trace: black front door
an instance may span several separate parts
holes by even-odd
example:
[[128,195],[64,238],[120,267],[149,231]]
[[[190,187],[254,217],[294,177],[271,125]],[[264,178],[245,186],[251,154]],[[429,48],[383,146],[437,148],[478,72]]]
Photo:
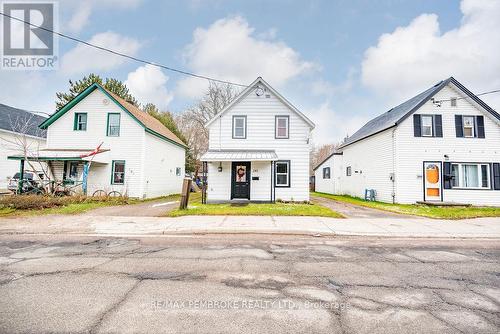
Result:
[[250,162],[232,162],[231,185],[231,199],[250,199],[250,170],[251,166]]

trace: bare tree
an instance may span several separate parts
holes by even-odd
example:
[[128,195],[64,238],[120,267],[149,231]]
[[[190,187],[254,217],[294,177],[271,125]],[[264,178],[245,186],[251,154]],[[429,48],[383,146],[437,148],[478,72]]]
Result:
[[311,149],[310,160],[311,161],[310,166],[311,170],[310,171],[311,175],[314,174],[312,169],[316,167],[317,165],[323,161],[330,155],[334,152],[339,145],[340,144],[325,144],[318,146],[314,146],[312,150]]
[[[210,82],[208,90],[198,103],[188,109],[176,117],[176,122],[180,130],[183,134],[185,138],[194,158],[198,161],[202,155],[208,150],[208,140],[209,134],[205,124],[226,106],[233,101],[235,97],[239,94],[239,90],[235,89],[233,85]],[[199,163],[197,163],[195,174],[199,169]]]
[[[26,164],[28,164],[29,168],[41,184],[43,178],[39,175],[42,174],[44,179],[50,181],[51,176],[49,170],[48,165],[33,158],[39,156],[40,146],[40,142],[32,137],[43,137],[45,131],[38,128],[38,124],[40,119],[37,115],[29,113],[13,117],[10,115],[8,116],[10,129],[12,133],[12,136],[4,136],[0,137],[0,145],[9,151],[13,152],[13,154],[22,156]],[[47,182],[47,187],[46,191],[50,191],[50,182]]]

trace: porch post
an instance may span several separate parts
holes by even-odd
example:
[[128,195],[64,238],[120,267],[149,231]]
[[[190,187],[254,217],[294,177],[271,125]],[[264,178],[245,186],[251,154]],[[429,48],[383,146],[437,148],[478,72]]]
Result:
[[87,193],[88,186],[88,182],[89,166],[90,168],[89,162],[86,161],[84,164],[83,168],[82,185],[83,193],[86,197]]
[[26,160],[22,159],[20,161],[20,169],[19,173],[20,173],[19,177],[18,186],[18,193],[21,194],[22,192],[23,187],[24,173],[24,167],[25,161]]

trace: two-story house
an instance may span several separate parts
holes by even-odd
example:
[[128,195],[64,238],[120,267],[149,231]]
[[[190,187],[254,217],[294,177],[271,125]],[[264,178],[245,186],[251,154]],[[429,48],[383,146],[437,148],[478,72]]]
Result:
[[[30,160],[43,161],[47,163],[50,179],[67,184],[75,184],[74,191],[78,192],[86,189],[88,194],[107,194],[111,192],[138,198],[150,198],[175,193],[180,193],[185,172],[185,144],[158,120],[96,83],[90,86],[41,124],[40,128],[45,129],[47,134],[46,147],[29,157]],[[20,160],[23,165],[25,156],[12,156],[8,158]]]
[[272,202],[276,200],[295,201],[309,201],[308,179],[309,167],[310,136],[315,124],[311,121],[260,77],[259,77],[236,97],[233,101],[206,124],[209,131],[209,149],[201,159],[204,163],[208,172],[207,202],[244,200]]
[[339,148],[337,152],[315,167],[316,190],[323,192],[364,197],[367,189],[375,190],[377,200],[397,203],[434,202],[451,202],[468,204],[500,206],[500,115],[451,76],[394,108],[370,121],[345,141]]

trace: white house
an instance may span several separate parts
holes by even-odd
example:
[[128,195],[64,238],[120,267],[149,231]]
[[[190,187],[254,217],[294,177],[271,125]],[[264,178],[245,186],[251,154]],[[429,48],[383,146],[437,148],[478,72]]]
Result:
[[[70,102],[42,123],[40,127],[47,130],[47,140],[46,147],[30,159],[41,161],[46,161],[53,179],[76,184],[76,189],[81,189],[85,165],[90,166],[87,181],[88,194],[92,195],[96,191],[107,192],[116,191],[123,195],[139,198],[148,198],[180,192],[185,172],[185,144],[159,121],[116,95],[108,91],[98,84],[93,84],[83,91]],[[23,160],[23,156],[10,156],[11,159]]]
[[207,196],[208,202],[213,202],[234,200],[269,201],[281,200],[290,201],[309,201],[308,179],[309,167],[310,136],[315,124],[311,121],[260,77],[238,95],[237,98],[206,124],[209,130],[209,150],[201,159],[207,165],[208,175],[208,183]]
[[[8,156],[18,154],[24,154],[23,151],[32,152],[36,152],[41,148],[45,146],[45,140],[46,134],[44,130],[38,128],[38,125],[47,118],[38,115],[31,112],[15,108],[0,103],[0,190],[6,190],[8,183],[8,178],[12,177],[18,172],[20,167],[17,161],[8,160]],[[25,169],[30,172],[34,172],[26,165]]]
[[500,206],[500,115],[456,80],[450,77],[394,108],[370,121],[342,144],[336,154],[329,157],[315,168],[316,187],[318,191],[336,194],[346,194],[364,198],[366,188],[375,190],[377,200],[396,203],[435,202],[451,202],[468,204]]

